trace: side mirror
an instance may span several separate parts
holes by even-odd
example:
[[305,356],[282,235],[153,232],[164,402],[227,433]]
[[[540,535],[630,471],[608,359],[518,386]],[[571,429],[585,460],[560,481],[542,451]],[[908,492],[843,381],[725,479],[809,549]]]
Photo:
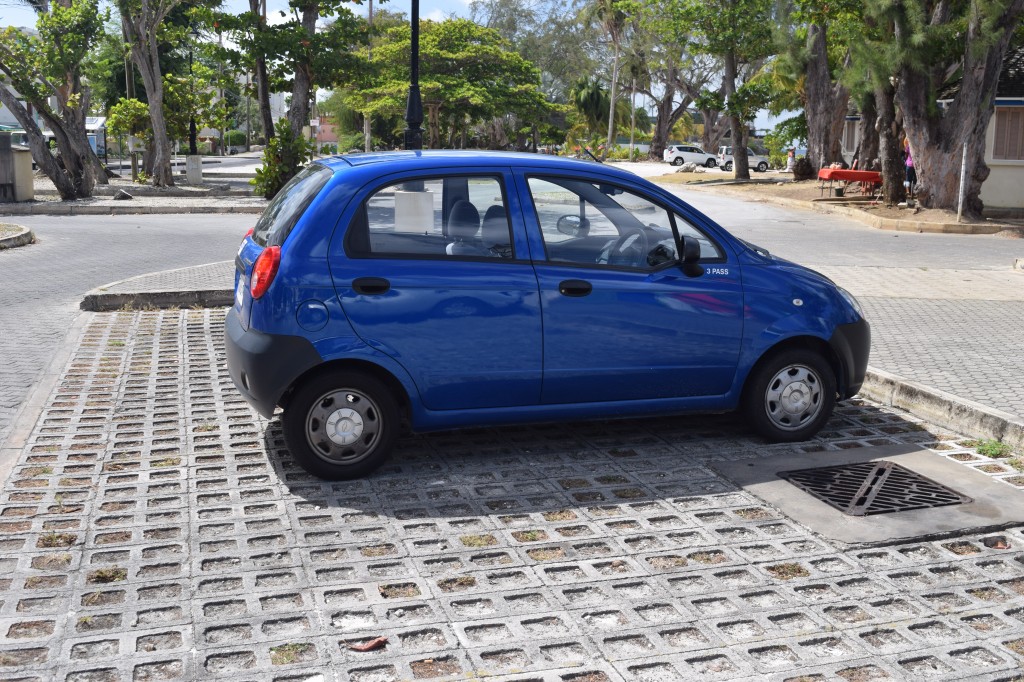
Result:
[[559,218],[556,224],[556,229],[559,233],[574,237],[586,237],[589,232],[589,220],[576,215],[564,215]]
[[704,274],[704,269],[699,264],[701,253],[701,248],[697,239],[690,236],[682,236],[682,258],[681,263],[684,274],[689,277],[696,277]]

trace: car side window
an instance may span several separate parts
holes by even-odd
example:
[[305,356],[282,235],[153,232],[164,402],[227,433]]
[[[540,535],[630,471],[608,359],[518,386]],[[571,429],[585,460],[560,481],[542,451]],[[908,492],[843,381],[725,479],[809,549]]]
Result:
[[496,177],[449,176],[392,183],[373,192],[363,203],[350,225],[346,241],[346,250],[355,257],[435,257],[512,259],[513,253],[510,226],[502,182]]
[[683,234],[700,235],[703,255],[705,245],[712,258],[721,253],[711,240],[698,230],[641,195],[615,186],[563,178],[530,177],[528,183],[549,261],[590,266],[620,267],[654,270],[679,259],[673,229],[673,222],[683,227]]

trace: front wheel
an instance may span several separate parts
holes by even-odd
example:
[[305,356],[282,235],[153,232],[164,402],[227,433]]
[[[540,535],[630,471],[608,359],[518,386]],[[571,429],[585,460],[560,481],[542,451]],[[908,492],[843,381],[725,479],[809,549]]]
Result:
[[815,435],[829,419],[835,406],[836,392],[836,381],[832,368],[822,356],[814,351],[793,349],[779,353],[757,366],[748,379],[743,401],[743,411],[755,431],[772,442],[792,442],[806,440]]
[[310,474],[328,480],[348,480],[366,475],[381,465],[391,452],[399,430],[399,411],[395,397],[387,387],[374,377],[358,372],[341,371],[317,376],[298,387],[283,414],[282,421],[286,445],[298,464]]
[[679,166],[683,165],[684,161],[685,160],[681,157],[677,157],[672,160],[672,165],[675,166]]
[[766,162],[762,161],[757,166],[757,171],[762,172],[766,172],[768,168],[768,164]]

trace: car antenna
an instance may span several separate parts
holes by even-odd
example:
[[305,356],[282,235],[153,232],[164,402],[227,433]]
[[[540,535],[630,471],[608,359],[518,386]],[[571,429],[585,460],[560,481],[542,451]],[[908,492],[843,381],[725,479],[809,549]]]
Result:
[[603,161],[594,155],[587,147],[583,147],[583,150],[595,161],[599,163],[603,163]]

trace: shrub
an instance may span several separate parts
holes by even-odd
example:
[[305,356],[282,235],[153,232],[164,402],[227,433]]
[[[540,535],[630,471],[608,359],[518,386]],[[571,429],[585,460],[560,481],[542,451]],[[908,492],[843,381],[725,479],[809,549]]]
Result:
[[293,134],[287,119],[280,119],[276,125],[276,135],[268,143],[263,152],[263,165],[256,170],[256,177],[250,182],[254,185],[256,194],[262,195],[269,200],[312,158],[313,147],[304,137]]

